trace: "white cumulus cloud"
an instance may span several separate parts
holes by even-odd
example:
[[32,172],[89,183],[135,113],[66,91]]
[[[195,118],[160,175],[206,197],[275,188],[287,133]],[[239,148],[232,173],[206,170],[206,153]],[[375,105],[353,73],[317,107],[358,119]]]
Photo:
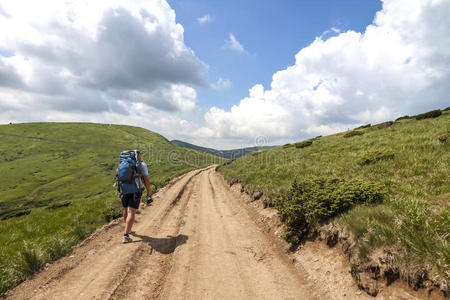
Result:
[[69,1],[47,0],[39,1],[3,0],[0,9],[0,28],[8,30],[0,30],[0,108],[0,121],[19,120],[28,121],[27,117],[16,110],[24,107],[37,111],[44,120],[57,112],[75,118],[85,118],[85,114],[95,113],[104,116],[130,112],[122,110],[124,103],[131,107],[139,107],[150,112],[179,112],[192,111],[196,106],[197,94],[192,86],[208,86],[204,78],[208,68],[184,42],[184,28],[176,22],[174,11],[165,0],[143,1],[100,0],[96,1]]
[[[265,90],[262,85],[256,85],[250,89],[249,96],[243,99],[229,110],[213,107],[205,114],[205,126],[196,132],[221,144],[227,140],[231,143],[251,143],[256,136],[267,136],[272,143],[301,139],[312,135],[327,134],[343,130],[365,123],[373,123],[385,121],[406,114],[413,114],[437,108],[443,108],[449,105],[450,81],[450,0],[383,0],[383,9],[376,14],[373,24],[369,25],[363,33],[352,31],[340,32],[336,29],[331,29],[336,35],[327,39],[319,36],[308,46],[300,50],[295,57],[295,64],[274,74],[269,89]],[[228,44],[232,45],[235,38],[231,33]]]

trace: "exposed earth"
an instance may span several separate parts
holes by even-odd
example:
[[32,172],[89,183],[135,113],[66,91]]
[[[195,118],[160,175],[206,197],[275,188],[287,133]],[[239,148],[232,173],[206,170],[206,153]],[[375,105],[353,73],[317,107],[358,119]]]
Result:
[[[134,226],[133,243],[121,244],[122,233],[124,225],[122,220],[116,220],[98,230],[75,248],[65,257],[57,261],[3,296],[9,299],[239,299],[369,299],[373,298],[358,289],[349,272],[348,262],[339,249],[331,248],[320,242],[308,242],[298,252],[289,253],[287,244],[279,238],[280,224],[276,224],[276,211],[270,208],[264,210],[234,187],[230,188],[223,178],[213,167],[190,172],[176,179],[156,194],[152,205],[141,207]],[[394,283],[379,294],[375,299],[423,299],[423,295],[406,288],[400,283]]]

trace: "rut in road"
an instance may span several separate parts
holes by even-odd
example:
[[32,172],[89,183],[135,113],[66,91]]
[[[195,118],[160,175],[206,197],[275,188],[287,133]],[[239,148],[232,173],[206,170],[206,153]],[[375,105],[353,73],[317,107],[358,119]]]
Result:
[[[303,263],[298,258],[295,264],[272,233],[257,225],[256,216],[242,200],[212,167],[204,169],[192,171],[176,179],[156,194],[154,204],[140,210],[134,226],[133,243],[121,244],[121,237],[124,226],[122,220],[117,220],[99,230],[73,249],[69,254],[6,294],[7,299],[351,299],[371,299],[366,295],[358,291],[354,283],[341,277],[329,277],[329,270],[322,276],[316,276],[322,267],[312,264],[307,252]],[[330,266],[337,258],[332,255],[327,259]],[[341,273],[350,278],[342,266]]]
[[6,294],[7,298],[14,299],[177,299],[246,299],[250,298],[267,299],[316,299],[314,285],[298,272],[287,259],[272,247],[260,230],[245,212],[239,199],[235,197],[212,167],[185,174],[158,194],[152,206],[146,208],[138,215],[134,226],[133,243],[120,244],[123,222],[118,221],[95,234],[76,248],[68,255]]

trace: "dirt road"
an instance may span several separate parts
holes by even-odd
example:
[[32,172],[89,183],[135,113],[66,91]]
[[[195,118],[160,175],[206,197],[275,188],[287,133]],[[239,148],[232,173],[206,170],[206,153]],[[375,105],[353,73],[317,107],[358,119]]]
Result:
[[[124,224],[119,220],[101,229],[67,255],[7,294],[9,299],[149,299],[153,298],[168,299],[317,299],[340,298],[326,291],[327,285],[312,279],[300,263],[294,263],[274,239],[258,225],[244,204],[212,168],[187,173],[158,193],[153,205],[141,210],[134,227],[133,243],[121,245],[121,234]],[[370,298],[360,293],[350,280],[350,286],[342,287],[353,294],[347,299]]]

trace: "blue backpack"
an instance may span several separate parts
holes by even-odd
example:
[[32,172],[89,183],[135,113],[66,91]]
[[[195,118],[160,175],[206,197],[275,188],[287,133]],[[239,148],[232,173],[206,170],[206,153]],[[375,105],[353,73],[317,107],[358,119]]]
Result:
[[117,182],[118,192],[121,194],[131,194],[136,193],[142,191],[141,173],[139,173],[140,167],[140,162],[137,157],[138,155],[137,150],[127,150],[121,152],[120,157],[119,163],[116,176]]

